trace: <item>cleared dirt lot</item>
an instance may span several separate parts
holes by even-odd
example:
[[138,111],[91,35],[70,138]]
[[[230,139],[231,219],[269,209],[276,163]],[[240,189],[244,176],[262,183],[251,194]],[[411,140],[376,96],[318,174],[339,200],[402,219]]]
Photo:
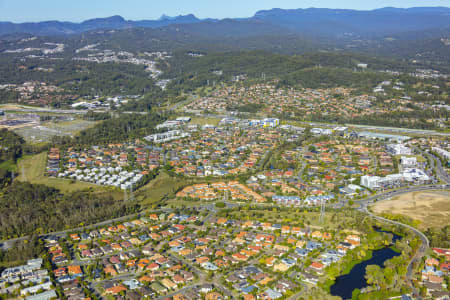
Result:
[[88,121],[76,119],[75,120],[63,122],[49,122],[41,123],[41,125],[35,126],[30,126],[22,128],[15,130],[16,133],[22,136],[26,140],[30,142],[46,142],[50,141],[53,136],[74,136],[79,132],[93,126],[97,123],[95,122]]
[[431,227],[439,228],[450,224],[450,190],[445,190],[443,191],[427,191],[410,193],[395,197],[391,200],[386,200],[375,204],[372,208],[375,213],[383,213],[398,214],[405,215],[421,222],[420,227],[424,229]]

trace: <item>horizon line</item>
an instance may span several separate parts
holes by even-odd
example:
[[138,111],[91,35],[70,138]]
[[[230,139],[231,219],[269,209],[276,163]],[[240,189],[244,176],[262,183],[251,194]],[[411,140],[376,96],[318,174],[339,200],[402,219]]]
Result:
[[429,8],[445,8],[450,9],[450,6],[444,6],[441,5],[437,6],[418,6],[404,7],[386,6],[377,8],[369,9],[342,8],[320,7],[294,8],[283,8],[275,7],[268,9],[260,9],[256,11],[252,15],[244,17],[225,17],[221,18],[207,17],[201,17],[192,12],[184,14],[182,13],[177,15],[171,16],[167,15],[164,13],[158,18],[150,18],[146,19],[138,18],[135,19],[131,18],[127,18],[120,14],[116,14],[105,16],[99,16],[80,20],[58,19],[46,19],[25,21],[7,20],[0,20],[0,23],[9,23],[18,24],[31,23],[54,22],[66,22],[71,23],[80,24],[86,21],[98,19],[105,19],[113,17],[120,17],[127,21],[137,22],[142,21],[156,21],[160,20],[164,17],[173,18],[184,16],[192,15],[200,20],[211,19],[219,20],[234,19],[240,19],[251,18],[255,16],[258,12],[263,11],[268,11],[277,9],[282,10],[299,10],[318,9],[341,10],[349,10],[363,12],[380,10],[389,8],[396,9],[401,9],[408,10],[406,9]]

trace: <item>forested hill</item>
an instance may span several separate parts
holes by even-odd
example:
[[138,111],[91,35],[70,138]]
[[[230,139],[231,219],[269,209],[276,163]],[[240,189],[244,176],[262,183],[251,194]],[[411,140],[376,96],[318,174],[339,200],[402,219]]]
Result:
[[[92,31],[68,37],[37,37],[26,35],[13,35],[0,37],[0,59],[4,70],[16,57],[30,53],[11,54],[4,52],[23,48],[42,48],[45,43],[61,43],[65,45],[64,51],[53,56],[60,58],[70,59],[77,55],[77,50],[89,45],[95,45],[99,50],[128,51],[137,54],[145,52],[164,51],[174,52],[179,51],[219,52],[250,51],[260,50],[273,53],[292,55],[316,52],[353,53],[358,53],[385,57],[389,59],[416,61],[420,63],[433,63],[438,67],[450,64],[449,46],[446,42],[449,37],[450,25],[446,28],[414,31],[410,31],[383,38],[362,39],[358,38],[325,38],[317,36],[311,36],[270,26],[263,22],[226,20],[228,21],[212,22],[204,28],[201,24],[174,25],[160,28],[133,28],[111,31]],[[59,63],[63,69],[64,62]],[[71,73],[77,77],[79,73]],[[49,72],[44,76],[52,76]]]
[[216,20],[212,19],[201,20],[192,15],[171,18],[165,16],[158,20],[130,21],[118,16],[90,20],[80,23],[73,23],[53,21],[49,22],[16,24],[0,21],[0,55],[4,55],[6,50],[14,50],[22,48],[39,48],[45,42],[65,44],[64,51],[56,55],[59,58],[72,58],[82,47],[95,44],[99,50],[130,51],[136,54],[146,52],[187,50],[213,52],[262,50],[275,53],[292,55],[318,51],[355,52],[426,62],[437,63],[441,65],[449,64],[450,8],[442,7],[403,9],[388,8],[366,11],[331,9],[275,9],[258,12],[250,18]]
[[301,55],[287,55],[275,54],[264,51],[250,51],[220,52],[207,54],[199,58],[193,58],[182,51],[174,52],[173,58],[166,63],[162,61],[160,66],[164,72],[164,76],[171,78],[175,77],[179,74],[186,74],[192,72],[222,70],[225,76],[231,75],[235,75],[244,73],[252,77],[260,76],[263,71],[268,76],[278,77],[301,69],[313,67],[334,67],[354,69],[358,63],[363,63],[367,64],[371,70],[380,70],[393,69],[401,71],[407,71],[414,70],[414,67],[407,63],[402,61],[390,59],[378,58],[362,54],[325,52],[305,53]]
[[[203,86],[232,81],[233,76],[244,75],[250,80],[262,80],[263,76],[266,80],[280,80],[280,84],[291,86],[301,86],[307,88],[322,88],[342,86],[355,88],[370,92],[374,86],[385,79],[386,75],[379,71],[388,70],[398,70],[406,73],[415,69],[418,65],[412,65],[404,61],[376,58],[372,56],[357,54],[325,52],[319,53],[308,53],[290,56],[270,53],[262,51],[246,51],[244,52],[235,52],[213,53],[200,57],[191,57],[184,52],[176,52],[171,60],[161,63],[160,67],[164,72],[166,78],[176,78],[170,82],[169,88],[174,91],[182,91],[189,92]],[[360,63],[368,64],[368,68],[363,71],[355,68]]]

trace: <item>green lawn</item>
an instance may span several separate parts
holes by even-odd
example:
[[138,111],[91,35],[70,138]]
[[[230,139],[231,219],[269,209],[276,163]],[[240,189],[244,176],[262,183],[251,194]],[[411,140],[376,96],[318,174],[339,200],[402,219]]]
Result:
[[168,207],[175,207],[173,208],[182,207],[189,207],[207,205],[215,202],[217,201],[185,201],[181,199],[173,198],[174,199],[167,200],[164,204]]
[[219,118],[215,118],[197,117],[192,117],[190,124],[204,125],[208,124],[217,126],[219,124],[220,120]]
[[4,161],[4,162],[0,164],[0,169],[2,169],[10,171],[17,172],[17,165],[11,160],[7,160],[9,161]]
[[[178,206],[183,205],[188,206],[197,205],[201,202],[182,201],[175,198],[176,192],[187,186],[199,183],[222,181],[225,179],[221,178],[210,178],[208,179],[200,177],[196,178],[178,177],[173,177],[164,171],[161,171],[159,175],[156,178],[140,189],[135,194],[137,199],[145,206],[151,206],[157,204]],[[160,202],[164,199],[164,203]]]
[[139,190],[136,194],[137,199],[141,200],[141,204],[148,206],[153,205],[159,202],[164,199],[174,198],[177,190],[181,188],[190,184],[188,180],[181,178],[176,178],[172,177],[165,172],[161,172],[156,178]]
[[319,222],[320,212],[309,212],[300,208],[293,208],[292,210],[284,211],[268,208],[265,209],[251,210],[242,209],[237,212],[233,212],[230,214],[233,219],[250,220],[257,220],[263,222],[290,224],[301,222],[314,228],[321,228],[336,229],[341,225],[354,222],[354,217],[345,212],[326,212],[323,222]]

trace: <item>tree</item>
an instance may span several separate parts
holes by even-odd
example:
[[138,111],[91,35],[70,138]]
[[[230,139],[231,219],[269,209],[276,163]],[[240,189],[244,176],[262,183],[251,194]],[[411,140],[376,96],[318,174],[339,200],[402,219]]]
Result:
[[216,202],[215,206],[218,208],[224,208],[225,207],[225,203],[223,202]]
[[395,276],[395,270],[387,267],[383,269],[383,272],[386,284],[389,286],[393,284]]
[[384,274],[381,268],[377,265],[368,265],[366,268],[366,272],[365,277],[367,281],[368,284],[377,286],[378,288],[384,281]]

